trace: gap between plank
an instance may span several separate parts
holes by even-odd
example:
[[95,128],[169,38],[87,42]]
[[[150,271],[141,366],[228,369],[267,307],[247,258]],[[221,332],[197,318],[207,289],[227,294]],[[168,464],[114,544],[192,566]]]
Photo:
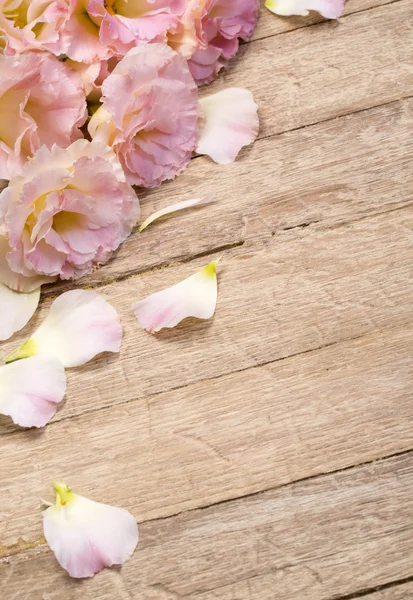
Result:
[[408,577],[383,584],[364,589],[349,595],[341,596],[333,596],[328,600],[352,600],[357,598],[361,598],[368,595],[395,587],[401,585],[408,583],[413,582],[413,576]]

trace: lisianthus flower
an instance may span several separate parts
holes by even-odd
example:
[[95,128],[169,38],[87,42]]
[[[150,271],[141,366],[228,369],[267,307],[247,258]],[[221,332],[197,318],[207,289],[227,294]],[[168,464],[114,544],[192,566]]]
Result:
[[46,318],[40,326],[21,347],[6,358],[7,363],[37,355],[47,355],[58,359],[63,366],[67,368],[81,366],[102,352],[119,352],[122,338],[122,328],[118,312],[101,296],[92,290],[72,290],[61,295],[53,302]]
[[212,199],[213,195],[209,195],[204,197],[179,202],[164,208],[157,211],[151,215],[140,225],[139,230],[141,232],[145,229],[152,223],[156,220],[166,215],[170,214],[193,207],[198,206],[209,203]]
[[58,359],[43,354],[0,367],[0,414],[10,416],[15,424],[24,427],[42,427],[47,424],[56,412],[57,404],[63,399],[66,389],[66,378],[64,368]]
[[82,136],[79,128],[85,121],[87,117],[85,96],[80,82],[63,63],[50,53],[29,52],[15,57],[0,55],[0,177],[8,179],[20,173],[24,162],[30,157],[43,145],[50,147],[55,143],[64,147]]
[[222,164],[233,163],[242,147],[250,144],[256,139],[259,129],[258,108],[250,91],[242,88],[228,88],[200,99],[200,109],[201,113],[200,124],[200,137],[196,153],[209,155],[216,162]]
[[138,543],[138,526],[134,518],[127,510],[96,502],[75,493],[64,482],[53,482],[56,493],[56,500],[54,505],[46,509],[43,513],[43,521],[44,535],[58,562],[72,577],[77,578],[91,577],[106,567],[116,564],[121,564],[131,557]]
[[194,317],[200,319],[210,319],[215,312],[217,300],[217,282],[216,271],[217,261],[212,261],[199,272],[171,287],[156,293],[134,304],[132,308],[141,326],[150,333],[155,333],[164,328],[173,328],[184,319],[188,317]]
[[71,59],[65,60],[65,65],[68,67],[79,77],[86,95],[87,102],[92,105],[99,103],[102,94],[101,89],[102,84],[112,71],[121,58],[112,57],[112,58],[105,60],[98,60],[91,63],[77,62]]
[[164,44],[150,44],[131,49],[117,65],[102,85],[103,105],[92,117],[89,124],[89,132],[94,140],[109,144],[117,154],[129,183],[146,187],[155,187],[165,180],[172,179],[186,167],[197,144],[198,96],[197,88],[189,71],[185,59]]
[[170,33],[169,40],[171,47],[180,52],[188,59],[188,64],[192,74],[198,85],[205,85],[215,79],[219,72],[237,52],[239,47],[239,39],[246,40],[252,35],[257,21],[259,10],[259,0],[188,0],[186,10],[177,28]]
[[344,8],[345,2],[347,0],[266,0],[265,5],[271,12],[281,16],[288,16],[292,15],[307,16],[310,10],[313,10],[318,12],[324,17],[328,19],[335,19],[339,18]]
[[59,56],[64,50],[64,42],[62,34],[63,26],[69,17],[69,4],[67,0],[0,0],[0,45],[6,55],[11,55],[31,49],[45,49]]
[[[78,140],[65,149],[54,146],[50,150],[43,146],[23,168],[21,176],[13,178],[0,195],[0,222],[3,222],[10,249],[6,256],[10,269],[28,278],[38,274],[52,277],[59,276],[63,279],[76,279],[88,273],[96,266],[105,262],[110,256],[129,235],[139,216],[139,202],[133,189],[125,183],[123,171],[112,150],[106,146],[84,140]],[[26,291],[24,278],[19,291]]]

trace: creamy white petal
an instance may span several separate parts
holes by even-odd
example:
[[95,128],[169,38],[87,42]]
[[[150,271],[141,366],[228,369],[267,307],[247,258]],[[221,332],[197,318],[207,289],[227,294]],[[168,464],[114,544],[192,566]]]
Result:
[[328,19],[335,19],[339,18],[343,10],[345,4],[345,0],[266,0],[265,5],[271,12],[281,16],[289,16],[293,15],[304,16],[308,16],[310,9],[318,12],[324,17]]
[[213,261],[196,274],[171,287],[156,293],[134,304],[132,308],[141,326],[150,333],[154,333],[163,328],[172,328],[187,317],[193,317],[201,319],[210,319],[215,312],[217,300],[217,284],[216,269],[217,261]]
[[196,153],[209,155],[216,162],[222,164],[233,163],[241,148],[252,143],[257,138],[259,127],[258,108],[250,91],[242,88],[228,88],[200,100],[200,108],[203,115],[201,119],[199,144]]
[[212,199],[214,195],[209,195],[205,197],[193,199],[179,202],[157,211],[150,216],[143,222],[139,228],[140,232],[149,226],[152,222],[161,217],[172,213],[192,207],[201,205],[209,203]]
[[15,332],[19,331],[26,325],[33,315],[38,305],[40,297],[40,288],[28,293],[21,293],[13,291],[7,286],[0,282],[0,342],[9,339]]
[[56,490],[56,504],[43,512],[43,518],[44,536],[60,565],[74,578],[80,578],[91,577],[104,568],[116,564],[121,564],[126,560],[131,557],[138,543],[138,526],[134,518],[127,510],[96,502],[74,493],[63,483],[55,482],[54,486]]
[[57,404],[63,399],[66,389],[66,378],[64,369],[61,363],[55,358],[43,355],[39,355],[0,367],[0,413],[11,417],[14,423],[23,427],[42,427],[47,424],[56,412]]
[[92,290],[72,290],[61,295],[53,303],[45,320],[28,341],[23,344],[20,348],[6,359],[7,362],[42,353],[57,357],[65,368],[83,365],[97,355],[103,352],[119,352],[122,338],[122,328],[118,312],[101,296]]

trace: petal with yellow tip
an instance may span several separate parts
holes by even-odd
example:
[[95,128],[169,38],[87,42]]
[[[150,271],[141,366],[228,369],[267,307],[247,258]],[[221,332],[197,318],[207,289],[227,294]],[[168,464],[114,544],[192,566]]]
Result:
[[118,312],[101,296],[92,290],[72,290],[61,295],[53,302],[45,320],[29,339],[21,347],[6,358],[7,363],[38,354],[47,354],[55,357],[67,368],[83,365],[97,355],[105,351],[114,352],[119,352],[122,338],[122,328]]
[[74,578],[84,578],[91,577],[106,567],[121,564],[131,557],[138,543],[138,526],[135,519],[127,510],[96,502],[75,493],[64,482],[53,482],[56,493],[56,503],[43,511],[43,525],[45,538],[60,565]]
[[157,211],[150,216],[143,222],[139,228],[140,233],[149,226],[153,222],[163,216],[189,208],[209,203],[212,199],[213,195],[207,195],[209,196],[179,202]]
[[134,304],[132,308],[141,326],[150,333],[155,333],[164,328],[173,328],[184,319],[188,317],[193,317],[201,319],[209,319],[214,315],[217,301],[217,280],[216,271],[217,261],[212,261],[199,272],[173,286],[153,294],[145,299]]
[[63,366],[56,358],[40,355],[0,367],[0,413],[10,417],[15,424],[24,427],[44,427],[55,414],[58,403],[63,399],[66,389],[66,378]]
[[344,8],[345,0],[266,0],[265,5],[271,12],[281,16],[289,16],[294,15],[303,16],[307,16],[311,10],[313,10],[321,14],[325,19],[336,19],[340,17]]

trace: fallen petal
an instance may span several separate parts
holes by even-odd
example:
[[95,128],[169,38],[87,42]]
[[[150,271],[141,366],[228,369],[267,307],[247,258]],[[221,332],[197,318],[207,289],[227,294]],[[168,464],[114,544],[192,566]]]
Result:
[[39,355],[8,365],[0,366],[0,413],[11,417],[14,423],[23,427],[44,427],[55,414],[58,403],[63,399],[66,389],[66,378],[64,369],[61,363],[55,358],[43,355]]
[[61,295],[53,303],[45,320],[28,341],[23,344],[18,350],[5,359],[9,362],[37,354],[43,353],[56,357],[66,368],[79,366],[84,364],[98,354],[106,351],[113,352],[119,352],[122,338],[122,328],[118,312],[101,296],[92,290],[72,290]]
[[132,308],[141,326],[150,333],[154,333],[164,328],[173,328],[184,319],[188,317],[193,317],[201,319],[210,319],[215,312],[217,300],[217,284],[216,269],[217,261],[212,261],[199,272],[171,287],[151,295],[145,299],[134,304]]
[[201,120],[200,137],[196,153],[209,155],[216,162],[222,164],[233,163],[241,148],[252,143],[257,138],[259,127],[259,121],[257,112],[258,108],[250,91],[242,88],[228,88],[217,93],[206,97],[200,100],[200,108],[203,113]]
[[56,504],[43,511],[43,525],[45,538],[61,566],[74,578],[80,578],[91,577],[106,567],[116,564],[121,564],[131,557],[138,543],[138,526],[134,518],[127,510],[96,502],[74,493],[66,484],[54,481],[53,485],[56,491]]
[[153,222],[159,218],[166,215],[185,209],[199,205],[207,204],[211,201],[213,196],[211,195],[205,197],[178,202],[163,209],[159,210],[154,213],[143,222],[138,230],[141,232],[149,226]]
[[38,305],[40,297],[40,288],[37,289],[30,293],[21,293],[13,291],[7,286],[0,282],[0,342],[9,339],[15,332],[19,331],[26,325],[33,315]]
[[344,8],[345,0],[266,0],[265,5],[271,12],[281,16],[290,16],[292,15],[307,16],[310,10],[318,11],[324,18],[331,19],[336,19],[340,17]]

